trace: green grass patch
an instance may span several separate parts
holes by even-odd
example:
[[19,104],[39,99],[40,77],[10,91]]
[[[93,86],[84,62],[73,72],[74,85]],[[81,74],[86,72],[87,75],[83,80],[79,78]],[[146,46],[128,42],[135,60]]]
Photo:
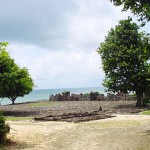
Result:
[[6,116],[6,121],[18,121],[31,120],[34,118],[32,117],[18,117]]
[[8,146],[1,144],[0,145],[0,150],[6,150],[6,147]]
[[33,107],[37,107],[48,106],[52,106],[53,105],[52,102],[37,102],[35,103],[30,103],[29,106]]
[[146,115],[150,115],[150,110],[147,110],[140,113],[141,114]]

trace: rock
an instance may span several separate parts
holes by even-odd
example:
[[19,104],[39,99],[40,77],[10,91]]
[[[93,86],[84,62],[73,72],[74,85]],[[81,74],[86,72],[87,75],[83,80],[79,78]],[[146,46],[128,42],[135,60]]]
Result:
[[73,101],[79,101],[79,95],[75,94],[71,94],[70,100]]
[[98,100],[97,99],[97,98],[99,94],[98,92],[90,92],[90,101]]
[[107,93],[107,100],[115,100],[115,95],[113,94]]
[[100,111],[102,111],[102,107],[100,105],[99,110]]
[[63,96],[59,93],[55,95],[55,100],[58,101],[63,101]]
[[55,97],[52,93],[49,98],[50,101],[54,101]]
[[104,94],[99,94],[97,98],[97,102],[98,101],[104,100]]
[[62,93],[63,99],[62,97],[63,101],[67,101],[70,100],[70,91],[64,91],[66,92],[62,92]]

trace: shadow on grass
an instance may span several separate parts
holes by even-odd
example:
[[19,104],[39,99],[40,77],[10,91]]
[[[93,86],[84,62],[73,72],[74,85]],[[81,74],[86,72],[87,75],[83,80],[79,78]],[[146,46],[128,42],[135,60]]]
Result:
[[14,116],[18,117],[16,116],[20,117],[18,116],[23,117],[27,117],[32,115],[36,115],[36,112],[34,111],[13,111],[15,110],[11,111],[6,111],[8,110],[4,111],[3,110],[3,115],[6,116]]
[[146,110],[150,109],[150,108],[149,104],[147,107],[137,107],[133,104],[120,104],[122,105],[118,105],[112,108],[117,112],[127,113],[131,114],[130,113],[132,114],[135,113],[139,113]]
[[0,145],[0,150],[13,150],[26,149],[30,148],[31,149],[35,147],[35,145],[33,144],[28,144],[25,142],[16,142],[10,139],[8,139],[5,143]]

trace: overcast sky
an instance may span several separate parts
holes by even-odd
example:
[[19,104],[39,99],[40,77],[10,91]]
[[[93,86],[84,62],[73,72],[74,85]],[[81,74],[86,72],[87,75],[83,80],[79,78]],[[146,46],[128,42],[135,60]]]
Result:
[[[108,0],[37,0],[0,0],[0,41],[7,41],[10,43],[8,49],[12,58],[14,58],[16,63],[22,67],[27,67],[38,89],[57,88],[86,87],[98,87],[103,85],[101,85],[104,75],[102,69],[100,57],[96,51],[99,45],[104,39],[110,29],[111,28],[118,24],[119,20],[127,18],[130,12],[122,13],[120,7],[116,7]],[[148,30],[148,26],[144,27]]]

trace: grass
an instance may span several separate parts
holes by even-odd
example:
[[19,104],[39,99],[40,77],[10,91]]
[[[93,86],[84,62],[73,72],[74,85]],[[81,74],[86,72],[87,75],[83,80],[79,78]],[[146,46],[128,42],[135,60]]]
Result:
[[18,121],[31,120],[34,118],[32,117],[14,117],[6,116],[6,121]]
[[48,106],[52,106],[53,105],[52,102],[39,102],[37,103],[30,103],[29,106],[33,107],[37,107]]
[[150,115],[150,110],[147,110],[140,113],[141,114],[146,115]]
[[0,150],[6,150],[7,145],[4,145],[0,144]]

